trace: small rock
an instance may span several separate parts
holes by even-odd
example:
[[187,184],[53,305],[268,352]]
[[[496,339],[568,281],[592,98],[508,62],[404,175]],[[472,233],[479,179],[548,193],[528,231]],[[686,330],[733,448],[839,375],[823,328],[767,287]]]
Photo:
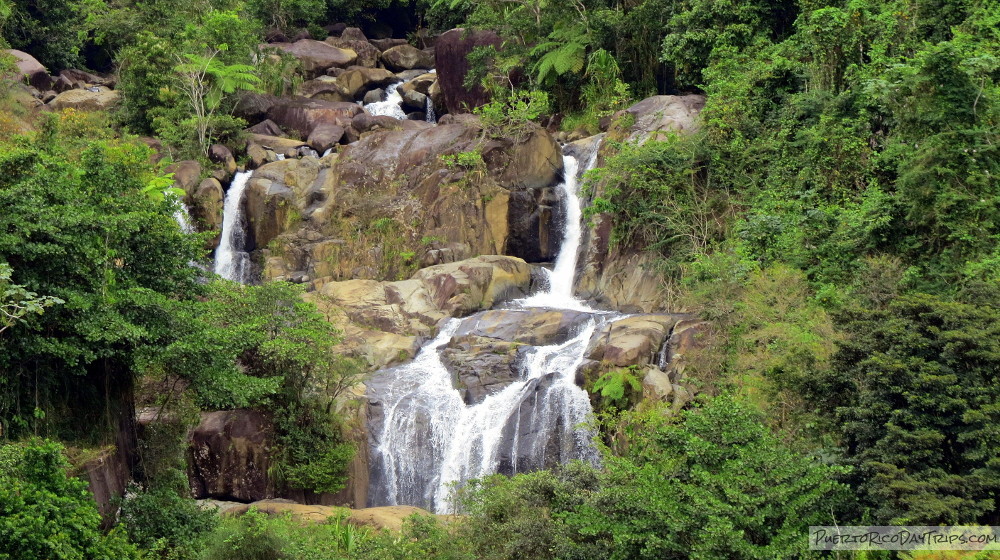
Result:
[[363,103],[367,105],[367,104],[376,103],[382,101],[385,96],[385,90],[380,88],[368,91],[365,95],[363,99]]
[[369,42],[381,51],[384,51],[397,46],[403,45],[408,43],[406,39],[399,39],[390,38],[386,39],[371,39]]
[[426,107],[427,97],[423,94],[414,90],[410,90],[402,93],[403,106],[414,110],[423,111]]

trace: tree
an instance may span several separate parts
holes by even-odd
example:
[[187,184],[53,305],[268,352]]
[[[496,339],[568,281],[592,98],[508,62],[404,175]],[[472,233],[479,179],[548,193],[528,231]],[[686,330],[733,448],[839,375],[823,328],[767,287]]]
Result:
[[126,560],[140,557],[135,548],[126,541],[122,532],[116,530],[106,535],[100,530],[101,517],[86,482],[66,474],[70,466],[63,454],[61,445],[51,441],[33,440],[25,443],[0,446],[0,560],[103,560],[109,558]]
[[42,314],[44,309],[53,305],[65,303],[62,299],[51,296],[40,296],[27,290],[22,286],[11,283],[12,268],[4,263],[0,263],[0,333],[17,324],[28,314]]
[[995,453],[1000,441],[995,427],[1000,419],[1000,326],[995,283],[989,289],[989,300],[967,303],[925,294],[902,295],[883,309],[852,308],[840,318],[851,336],[834,356],[834,369],[818,377],[811,393],[813,403],[841,427],[843,453],[856,468],[850,480],[878,523],[925,525],[990,523],[996,521],[1000,461]]
[[582,505],[565,514],[564,521],[574,529],[579,546],[605,548],[605,555],[588,556],[616,559],[766,559],[795,557],[807,554],[807,543],[802,537],[809,525],[831,524],[844,520],[838,516],[848,501],[847,487],[835,480],[845,469],[820,463],[789,448],[764,425],[757,411],[728,396],[720,396],[697,408],[685,412],[680,422],[674,422],[657,410],[627,416],[622,431],[627,444],[621,456],[604,455],[606,473],[601,478],[600,488]]
[[266,408],[273,413],[277,439],[274,451],[277,461],[273,476],[291,487],[326,492],[335,492],[343,486],[347,466],[354,453],[353,445],[344,440],[334,404],[338,397],[363,379],[364,371],[356,361],[337,354],[333,348],[340,340],[340,332],[310,303],[303,300],[301,287],[283,282],[271,282],[258,286],[248,286],[219,281],[209,285],[207,301],[189,303],[176,310],[174,316],[180,336],[163,348],[150,353],[147,369],[189,381],[200,405],[206,408]]
[[161,345],[172,336],[168,310],[178,301],[198,295],[197,269],[188,265],[202,256],[197,237],[185,235],[174,220],[170,203],[154,201],[142,191],[157,174],[149,163],[149,148],[138,143],[104,139],[74,112],[51,116],[35,139],[7,145],[0,152],[0,251],[27,290],[63,300],[65,304],[48,308],[44,315],[27,315],[18,336],[0,338],[0,421],[7,435],[65,429],[62,435],[98,438],[105,434],[98,427],[117,431],[119,419],[128,418],[135,357],[145,349]]

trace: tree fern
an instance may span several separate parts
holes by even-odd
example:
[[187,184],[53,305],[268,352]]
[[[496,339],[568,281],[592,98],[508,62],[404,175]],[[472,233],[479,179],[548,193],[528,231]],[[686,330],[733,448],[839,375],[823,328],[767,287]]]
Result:
[[599,393],[607,404],[621,408],[625,408],[629,403],[631,395],[641,391],[641,383],[637,375],[637,369],[634,365],[626,368],[615,369],[606,373],[596,380],[593,385],[593,391]]
[[534,57],[540,57],[535,65],[536,79],[541,83],[545,83],[565,74],[570,73],[576,74],[582,72],[586,64],[587,58],[587,49],[591,42],[589,31],[583,23],[575,23],[559,27],[549,34],[548,40],[534,47],[530,54]]

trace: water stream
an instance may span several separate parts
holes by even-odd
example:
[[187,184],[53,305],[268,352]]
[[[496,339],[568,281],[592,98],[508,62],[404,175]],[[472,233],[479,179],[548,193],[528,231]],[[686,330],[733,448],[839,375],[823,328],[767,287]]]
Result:
[[387,87],[385,99],[381,101],[364,105],[364,109],[373,116],[385,115],[401,120],[406,119],[406,114],[402,107],[403,100],[398,88],[407,82],[403,81],[392,84]]
[[414,505],[442,513],[453,511],[452,489],[468,480],[499,472],[510,474],[550,467],[573,459],[598,461],[592,442],[593,434],[587,424],[593,417],[587,393],[576,384],[576,373],[585,358],[586,350],[595,332],[616,315],[591,309],[573,296],[573,284],[582,235],[581,206],[577,190],[580,175],[595,164],[596,157],[588,157],[582,172],[575,156],[564,155],[564,180],[561,185],[566,207],[563,241],[554,268],[548,275],[549,285],[544,292],[505,306],[513,319],[526,314],[557,313],[574,324],[568,333],[548,345],[520,345],[516,362],[517,378],[473,403],[455,385],[456,374],[448,368],[445,353],[456,337],[474,331],[483,313],[446,322],[435,339],[426,345],[412,362],[377,373],[368,386],[374,421],[371,425],[372,453],[369,505]]
[[215,253],[214,272],[226,279],[243,283],[249,283],[251,276],[251,262],[249,254],[246,250],[246,220],[244,216],[244,206],[243,202],[245,190],[252,173],[251,171],[243,171],[235,175],[224,198],[223,221],[220,243]]

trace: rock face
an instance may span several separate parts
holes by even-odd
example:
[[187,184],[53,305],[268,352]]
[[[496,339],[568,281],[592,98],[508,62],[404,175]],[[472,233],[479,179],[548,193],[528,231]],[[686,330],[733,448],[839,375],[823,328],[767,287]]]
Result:
[[106,111],[111,109],[117,102],[119,98],[119,92],[103,88],[97,88],[97,91],[81,89],[74,89],[66,91],[60,94],[49,103],[52,108],[58,111],[66,109],[73,109],[83,111]]
[[199,232],[212,231],[219,233],[216,237],[208,243],[211,250],[217,246],[220,240],[223,216],[224,191],[220,182],[215,178],[206,178],[201,182],[191,198],[192,202],[189,206],[191,210],[191,216]]
[[367,41],[346,37],[330,37],[323,41],[337,48],[354,51],[358,56],[354,64],[361,67],[372,68],[376,67],[379,61],[379,56],[380,52],[378,48]]
[[627,127],[615,123],[611,132],[612,136],[624,136],[628,141],[642,143],[649,139],[662,140],[672,133],[683,133],[696,131],[698,127],[698,116],[705,103],[705,96],[692,94],[681,96],[660,95],[647,98],[616,114],[613,121],[617,123],[621,123],[626,114],[631,116],[631,125]]
[[83,472],[82,478],[87,480],[89,487],[103,519],[105,528],[110,528],[115,522],[119,507],[116,501],[124,496],[129,478],[128,466],[123,453],[106,450],[80,467]]
[[477,404],[487,397],[499,391],[519,378],[524,352],[527,346],[545,346],[564,342],[573,336],[573,330],[586,314],[580,312],[564,310],[530,309],[515,310],[493,310],[482,313],[462,324],[442,353],[442,361],[455,376],[456,384],[467,404]]
[[222,411],[203,413],[200,424],[191,432],[189,455],[189,480],[194,498],[210,498],[233,501],[252,502],[273,496],[273,488],[267,476],[268,461],[267,448],[270,432],[270,422],[259,413],[251,411]]
[[321,76],[315,79],[305,82],[299,86],[299,93],[303,96],[314,99],[337,102],[349,102],[353,100],[353,94],[346,90],[336,78],[329,76]]
[[[540,128],[523,143],[489,141],[479,145],[481,131],[476,120],[438,126],[359,113],[345,126],[344,139],[363,130],[362,139],[339,148],[339,152],[319,161],[270,164],[266,183],[250,181],[248,215],[253,226],[257,247],[268,248],[262,256],[266,278],[343,280],[348,278],[393,279],[408,277],[419,267],[462,260],[478,254],[508,254],[536,262],[552,258],[558,241],[550,216],[562,160],[557,143]],[[479,146],[483,161],[473,166],[456,165],[446,159]],[[313,173],[285,172],[296,166],[317,169]]]
[[439,81],[445,105],[449,113],[468,112],[488,102],[488,95],[482,87],[478,86],[470,90],[464,86],[465,77],[470,68],[467,57],[476,47],[487,46],[499,47],[503,42],[498,35],[491,31],[466,30],[460,28],[451,30],[439,36],[435,49],[435,66],[439,75]]
[[286,132],[298,134],[302,138],[307,138],[320,123],[331,124],[344,127],[349,126],[350,120],[356,115],[363,112],[362,106],[349,102],[335,102],[312,99],[301,97],[279,98],[267,109],[267,117]]
[[381,367],[413,357],[422,340],[432,335],[441,319],[465,315],[488,308],[504,300],[525,295],[531,287],[531,270],[528,264],[518,258],[498,256],[483,256],[472,259],[429,267],[421,270],[409,280],[390,282],[360,279],[325,283],[312,298],[324,312],[344,326],[346,352],[362,357],[375,367]]
[[642,366],[657,363],[660,352],[678,321],[685,319],[684,315],[658,314],[651,314],[626,317],[607,324],[592,338],[587,351],[587,358],[605,364],[610,367]]
[[309,75],[314,77],[322,74],[331,67],[345,68],[355,63],[358,57],[357,53],[352,50],[339,48],[324,42],[307,39],[303,39],[292,43],[274,43],[267,46],[279,49],[296,57],[300,62],[304,71]]
[[387,68],[397,72],[416,69],[429,69],[434,67],[434,57],[423,51],[408,44],[403,44],[388,49],[381,53],[381,59]]
[[29,54],[19,50],[13,49],[6,49],[4,52],[16,58],[16,65],[21,77],[28,77],[39,72],[47,72],[46,68],[39,61]]

